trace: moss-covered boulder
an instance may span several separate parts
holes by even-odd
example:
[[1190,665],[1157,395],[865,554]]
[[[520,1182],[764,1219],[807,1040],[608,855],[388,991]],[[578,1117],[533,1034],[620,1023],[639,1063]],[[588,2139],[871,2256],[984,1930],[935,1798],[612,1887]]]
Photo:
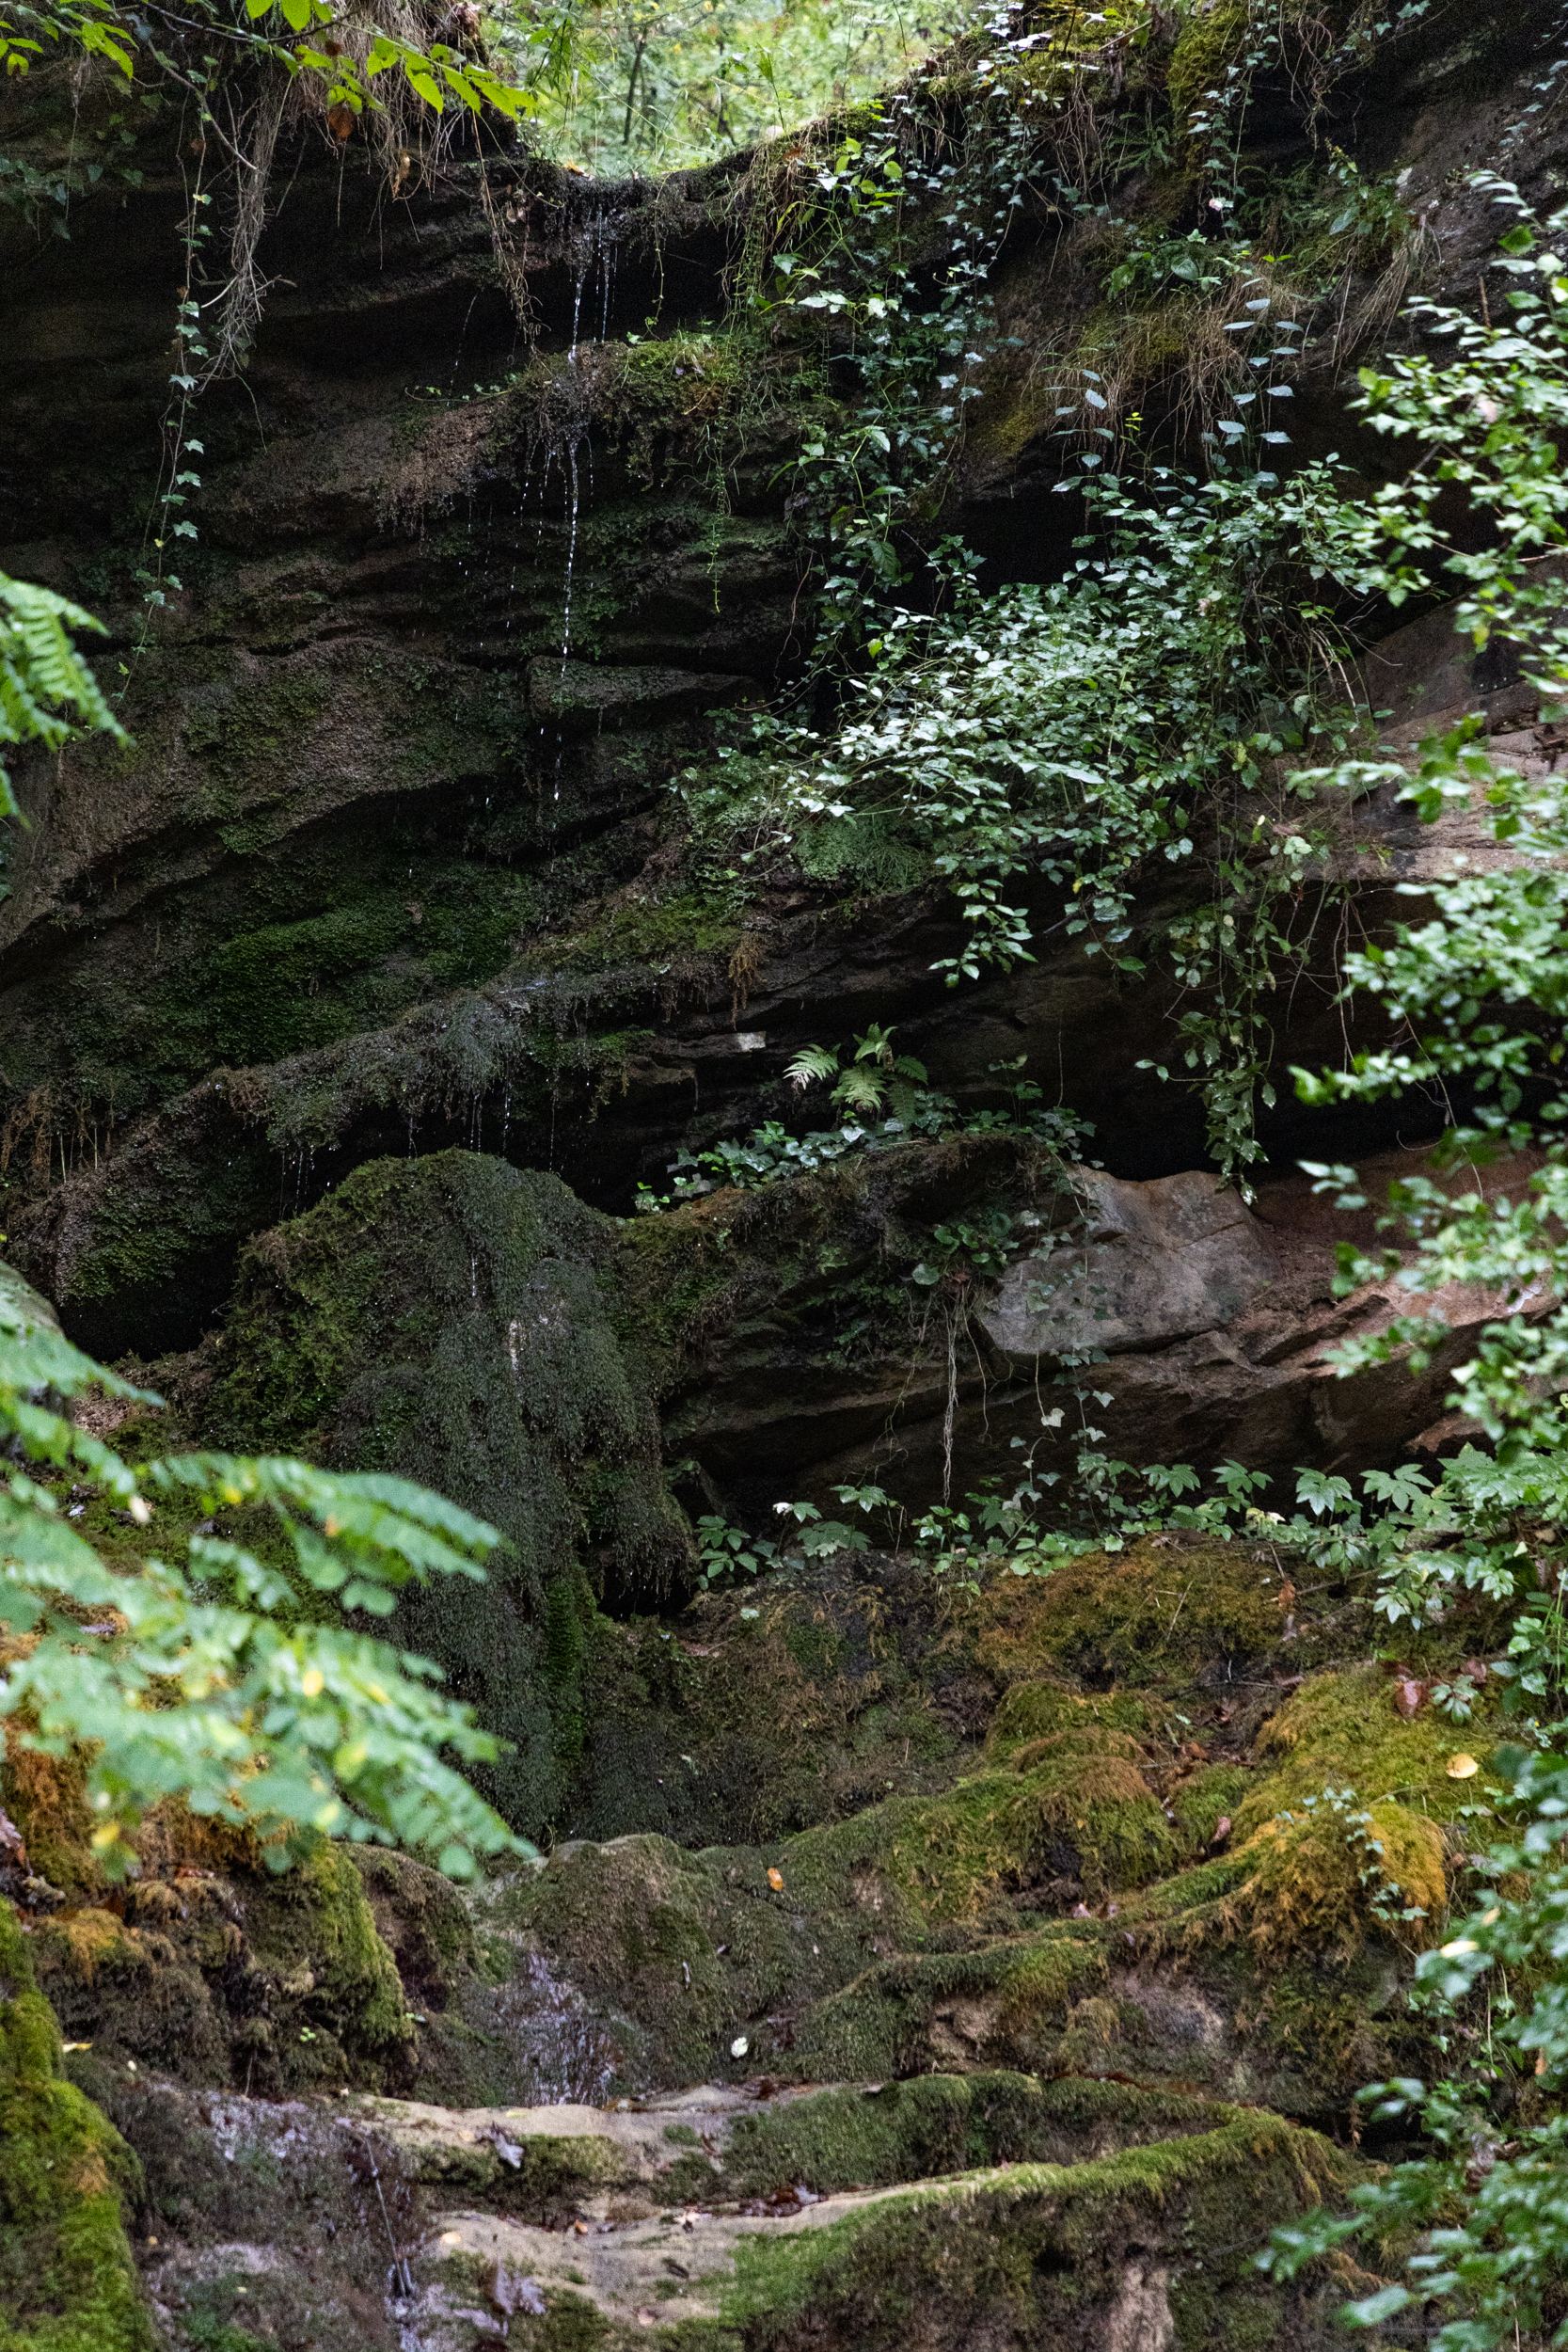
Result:
[[1024,2352],[1145,2344],[1196,2352],[1204,2347],[1332,2342],[1338,2296],[1318,2285],[1285,2296],[1258,2279],[1250,2259],[1273,2224],[1345,2188],[1348,2166],[1332,2145],[1259,2114],[1238,2118],[1196,2137],[1148,2143],[1081,2166],[1022,2165],[969,2174],[951,2184],[897,2189],[800,2237],[743,2241],[724,2312],[749,2352],[827,2346],[833,2352],[880,2352],[916,2340],[947,2352],[973,2342],[975,2313]]
[[488,1773],[489,1792],[518,1825],[535,1833],[558,1823],[563,1773],[582,1743],[580,1673],[597,1591],[660,1596],[688,1561],[690,1538],[661,1478],[658,1425],[640,1357],[616,1334],[605,1272],[617,1229],[551,1176],[473,1152],[451,1152],[418,1160],[369,1163],[312,1211],[258,1240],[246,1252],[208,1413],[212,1429],[251,1448],[316,1452],[337,1466],[412,1476],[491,1520],[506,1539],[483,1585],[453,1581],[404,1597],[395,1625],[407,1644],[434,1656],[514,1752]]
[[38,1988],[27,1938],[11,1905],[0,1899],[0,2352],[151,2352],[153,2334],[131,2256],[125,2223],[141,2187],[135,2157],[107,2120],[62,2073],[60,2026]]
[[421,2066],[419,2019],[445,2008],[451,1982],[472,1953],[472,1930],[451,1883],[411,1857],[366,1853],[322,1839],[292,1868],[277,1871],[253,1836],[196,1816],[168,1800],[154,1807],[135,1834],[132,1875],[111,1883],[93,1849],[80,1762],[48,1757],[13,1740],[0,1762],[0,1802],[31,1863],[26,1930],[32,1972],[71,2042],[91,2046],[100,2064],[149,2069],[190,2086],[239,2087],[276,2096],[324,2084],[407,2087]]

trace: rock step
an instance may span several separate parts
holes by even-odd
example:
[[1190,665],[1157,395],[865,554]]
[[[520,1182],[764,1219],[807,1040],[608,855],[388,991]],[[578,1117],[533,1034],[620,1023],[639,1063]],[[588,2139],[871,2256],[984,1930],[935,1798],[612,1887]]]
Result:
[[[273,2103],[157,2090],[225,2167],[297,2185],[297,2214],[217,2241],[198,2227],[157,2249],[150,2281],[172,2342],[190,2344],[195,2312],[302,2347],[345,2344],[352,2286],[383,2273],[387,2330],[351,2340],[412,2352],[460,2352],[501,2339],[546,2352],[610,2352],[650,2340],[688,2352],[904,2352],[917,2312],[922,2348],[1196,2352],[1216,2341],[1330,2345],[1340,2281],[1270,2287],[1251,2263],[1275,2223],[1347,2191],[1357,2166],[1323,2137],[1264,2111],[1115,2079],[990,2073],[811,2089],[707,2085],[605,2110],[578,2106],[456,2109],[362,2095]],[[333,2172],[356,2184],[358,2233],[335,2254],[321,2185]]]

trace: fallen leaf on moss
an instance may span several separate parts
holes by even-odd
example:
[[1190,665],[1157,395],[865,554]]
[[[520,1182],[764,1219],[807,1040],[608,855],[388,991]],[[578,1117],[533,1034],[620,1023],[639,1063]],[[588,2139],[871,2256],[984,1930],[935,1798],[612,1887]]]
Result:
[[1396,1683],[1394,1696],[1397,1711],[1407,1720],[1412,1719],[1419,1709],[1426,1696],[1426,1686],[1419,1681],[1404,1678]]
[[775,1867],[769,1866],[767,1874],[769,1886],[776,1892],[782,1892],[784,1888],[784,1880],[781,1872]]
[[1225,1815],[1217,1823],[1210,1843],[1216,1846],[1228,1837],[1232,1826],[1230,1817]]

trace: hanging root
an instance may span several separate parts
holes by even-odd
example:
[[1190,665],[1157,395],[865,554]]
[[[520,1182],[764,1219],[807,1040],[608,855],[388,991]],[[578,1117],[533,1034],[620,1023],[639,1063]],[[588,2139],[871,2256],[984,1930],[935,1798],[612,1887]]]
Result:
[[[336,151],[360,127],[371,165],[394,199],[432,181],[453,147],[464,111],[451,104],[438,114],[420,99],[399,71],[377,77],[375,104],[359,114],[344,103],[328,105],[329,81],[322,71],[263,67],[260,94],[249,106],[231,114],[229,134],[223,140],[231,209],[225,279],[200,306],[214,319],[203,381],[232,375],[245,366],[271,284],[257,268],[257,252],[267,222],[277,142],[286,124],[309,124]],[[454,39],[452,24],[396,0],[385,0],[373,16],[355,10],[337,20],[326,46],[350,72],[363,70],[378,31],[422,49],[432,39]],[[482,192],[504,278],[523,317],[523,273],[515,266],[486,184]]]
[[255,260],[267,215],[267,201],[277,144],[292,86],[281,79],[266,87],[254,112],[251,151],[247,155],[236,141],[234,148],[235,206],[230,240],[229,278],[215,299],[217,317],[209,373],[214,378],[237,373],[247,358],[272,281],[261,278]]

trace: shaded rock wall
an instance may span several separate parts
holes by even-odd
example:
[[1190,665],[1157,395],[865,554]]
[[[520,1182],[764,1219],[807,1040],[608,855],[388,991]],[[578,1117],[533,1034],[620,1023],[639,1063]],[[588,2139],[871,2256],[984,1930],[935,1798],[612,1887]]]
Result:
[[[989,1065],[1019,1052],[1086,1118],[1113,1171],[1142,1179],[1196,1165],[1202,1134],[1192,1104],[1134,1067],[1159,1045],[1166,997],[1054,941],[1022,974],[950,993],[928,967],[955,943],[941,898],[778,880],[744,907],[684,871],[667,781],[705,737],[705,708],[768,691],[802,648],[804,558],[784,508],[802,422],[844,408],[845,386],[790,391],[787,350],[741,381],[716,330],[750,201],[736,169],[608,189],[511,158],[485,167],[509,227],[499,262],[470,157],[394,202],[298,130],[259,262],[276,280],[243,387],[217,385],[201,399],[202,483],[177,593],[145,628],[135,583],[157,466],[181,188],[166,110],[135,134],[135,187],[109,179],[78,207],[70,242],[40,241],[8,215],[8,450],[0,554],[107,612],[137,748],[126,760],[83,745],[24,774],[32,829],[13,839],[1,920],[7,1226],[79,1336],[103,1350],[190,1343],[223,1301],[240,1241],[384,1152],[465,1142],[557,1171],[599,1207],[624,1209],[637,1176],[659,1177],[677,1141],[733,1131],[783,1105],[779,1074],[799,1043],[893,1017],[941,1084],[983,1096]],[[1371,172],[1404,165],[1432,292],[1469,297],[1496,224],[1461,172],[1485,159],[1549,183],[1556,129],[1519,129],[1524,73],[1549,36],[1548,11],[1518,6],[1472,25],[1454,8],[1389,43],[1374,74],[1338,85],[1323,123]],[[989,373],[944,518],[981,548],[990,578],[1048,576],[1067,560],[1077,501],[1052,495],[1064,460],[1033,386],[1098,312],[1096,255],[1039,201],[1022,219],[996,278],[1005,346]],[[1317,336],[1293,405],[1300,451],[1339,445],[1373,478],[1388,455],[1342,413],[1343,334]],[[42,164],[66,134],[68,91],[44,74],[8,94],[8,139]],[[1317,151],[1297,99],[1261,87],[1258,135],[1282,167]],[[1338,1042],[1320,993],[1300,993],[1284,1056],[1309,1059]],[[1155,941],[1185,904],[1166,881],[1144,895],[1139,923]],[[107,142],[107,98],[91,91],[74,135]],[[1301,1119],[1287,1105],[1272,1122],[1281,1151],[1302,1148]],[[506,273],[528,287],[526,336],[503,290]],[[757,1050],[735,1050],[739,1008]]]
[[[1401,2000],[1412,1953],[1473,1886],[1462,1802],[1489,1786],[1495,1693],[1464,1732],[1481,1766],[1456,1777],[1448,1723],[1401,1710],[1350,1579],[1298,1594],[1265,1531],[1228,1547],[1166,1536],[968,1593],[876,1552],[699,1597],[677,1503],[768,1523],[773,1503],[877,1478],[906,1507],[1073,1443],[1039,1418],[1055,1356],[1090,1350],[1108,1444],[1134,1457],[1363,1464],[1438,1442],[1446,1362],[1340,1390],[1322,1350],[1392,1313],[1392,1289],[1335,1300],[1329,1213],[1277,1168],[1249,1212],[1205,1174],[1195,1107],[1136,1067],[1168,1037],[1169,990],[1048,932],[1036,965],[956,992],[932,972],[958,928],[926,875],[768,873],[750,894],[717,886],[688,842],[671,780],[710,743],[713,710],[766,698],[802,658],[811,579],[787,486],[802,434],[853,414],[843,354],[802,385],[784,348],[743,372],[722,329],[750,200],[744,164],[645,188],[578,184],[519,154],[465,155],[395,199],[294,128],[260,262],[275,284],[245,381],[203,395],[199,533],[146,631],[141,597],[181,252],[183,124],[153,108],[61,243],[3,218],[8,375],[0,562],[103,609],[136,749],[27,763],[0,906],[0,1201],[22,1266],[88,1345],[154,1358],[179,1429],[419,1473],[496,1520],[511,1545],[483,1589],[411,1600],[402,1621],[516,1747],[493,1785],[548,1856],[465,1907],[419,1864],[327,1851],[283,1883],[181,1821],[158,1823],[128,1895],[107,1887],[70,1794],[8,1761],[5,1796],[40,1871],[0,1997],[11,2172],[0,2165],[0,2264],[120,2351],[144,2333],[119,2233],[133,2209],[150,2291],[175,2344],[472,2342],[505,2326],[545,2346],[881,2344],[1156,2347],[1327,2343],[1347,2276],[1265,2289],[1250,2261],[1269,2225],[1349,2186],[1354,2088],[1434,2056]],[[1524,114],[1555,11],[1439,7],[1325,98],[1262,77],[1259,150],[1310,170],[1331,135],[1368,174],[1401,171],[1427,290],[1468,301],[1497,223],[1465,174],[1489,164],[1546,193],[1562,168],[1560,117]],[[1027,1133],[952,1134],[623,1224],[638,1178],[794,1104],[787,1061],[879,1021],[970,1110],[1015,1058],[1096,1125],[1097,1168],[1068,1172]],[[1101,327],[1102,255],[1038,195],[993,273],[1003,334],[941,516],[985,555],[989,580],[1054,577],[1081,523],[1041,388]],[[1446,621],[1370,614],[1368,672],[1402,730],[1469,707],[1532,759],[1556,755],[1507,667],[1457,659]],[[1344,369],[1390,328],[1390,278],[1369,269],[1314,330],[1296,389],[1297,452],[1344,451],[1370,490],[1387,455],[1344,416]],[[1368,926],[1473,841],[1472,818],[1419,840],[1386,805],[1347,811],[1341,856]],[[3,137],[43,168],[71,136],[111,152],[110,100],[42,73],[6,95]],[[941,1223],[1006,1217],[1012,1269],[985,1298],[914,1280]],[[1284,1110],[1268,1125],[1276,1158],[1362,1152],[1373,1195],[1412,1134]],[[1498,1631],[1480,1598],[1412,1639],[1411,1674],[1446,1675]],[[1312,1061],[1342,1041],[1326,965],[1279,1024],[1278,1058]],[[1194,91],[1236,12],[1208,7],[1157,68]],[[1181,355],[1165,350],[1129,392],[1178,446]],[[65,2081],[32,1973],[71,2029],[74,2077],[128,2135],[143,2175]],[[1166,872],[1141,889],[1136,929],[1155,948],[1199,886]],[[78,1524],[128,1570],[139,1555],[88,1490]],[[46,2130],[71,2141],[66,2196],[33,2176]],[[1194,226],[1191,173],[1133,195]],[[1055,1244],[1066,1184],[1099,1222]],[[1456,1300],[1456,1352],[1492,1302]],[[626,2129],[565,2115],[625,2099]]]

